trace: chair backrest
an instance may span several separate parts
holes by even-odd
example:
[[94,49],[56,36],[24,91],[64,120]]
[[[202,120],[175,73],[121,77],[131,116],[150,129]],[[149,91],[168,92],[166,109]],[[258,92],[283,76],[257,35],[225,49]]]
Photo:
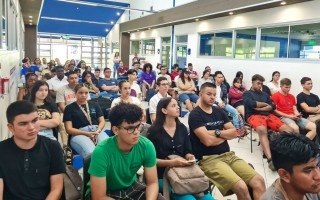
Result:
[[91,160],[91,154],[89,155],[83,159],[83,184],[84,182],[83,191],[83,197],[85,197],[85,194],[88,188],[88,186],[87,185],[90,179],[90,174],[88,172]]
[[148,108],[145,110],[146,114],[146,123],[151,124],[152,124],[150,113],[149,108]]

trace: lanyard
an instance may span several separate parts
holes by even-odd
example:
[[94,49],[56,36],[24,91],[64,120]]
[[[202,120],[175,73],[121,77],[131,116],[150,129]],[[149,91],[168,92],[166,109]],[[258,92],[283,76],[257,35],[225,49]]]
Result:
[[87,101],[85,105],[86,107],[86,109],[85,109],[80,105],[78,104],[79,107],[82,112],[83,112],[90,124],[91,126],[92,124],[89,108],[88,103]]

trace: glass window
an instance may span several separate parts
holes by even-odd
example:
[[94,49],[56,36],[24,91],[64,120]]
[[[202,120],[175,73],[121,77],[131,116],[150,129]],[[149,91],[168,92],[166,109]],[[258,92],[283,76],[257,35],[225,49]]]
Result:
[[146,55],[155,54],[155,39],[151,39],[149,40],[144,40],[142,41],[143,45],[143,50],[142,54]]
[[242,59],[253,59],[255,58],[256,48],[256,29],[246,29],[242,30],[238,30],[236,31],[235,50],[235,58]]
[[296,58],[315,59],[320,59],[320,36],[319,32],[320,28],[320,23],[315,23],[317,24],[308,24],[292,26],[290,28],[290,41],[289,58]]
[[86,39],[82,38],[82,46],[92,46],[92,44],[91,39]]
[[140,45],[140,41],[131,41],[131,54],[139,53],[138,54],[140,53],[140,47],[141,49]]
[[7,33],[6,24],[7,26],[6,18],[7,20],[6,16],[6,12],[7,8],[6,7],[6,2],[8,1],[3,0],[2,3],[2,18],[1,22],[2,26],[1,24],[2,34],[2,43],[1,47],[4,48],[8,47],[7,46]]
[[265,28],[261,29],[260,54],[260,58],[287,58],[288,42],[288,34],[289,28],[290,27],[287,26],[283,27]]
[[68,45],[68,59],[71,59],[80,60],[81,56],[81,49],[79,45]]
[[184,36],[176,36],[176,43],[187,43],[188,41],[188,36],[186,35],[182,35]]
[[214,34],[210,33],[212,34],[201,34],[200,37],[200,55],[207,56],[212,56],[213,54],[213,48]]
[[214,43],[214,56],[220,56],[231,57],[232,55],[232,32],[223,32],[219,33],[215,33]]
[[162,37],[162,43],[160,44],[165,45],[170,45],[171,41],[171,37]]

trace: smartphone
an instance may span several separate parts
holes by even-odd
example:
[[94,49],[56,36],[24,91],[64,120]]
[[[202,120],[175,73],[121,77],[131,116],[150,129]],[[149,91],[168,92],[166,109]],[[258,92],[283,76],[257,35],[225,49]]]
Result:
[[188,161],[186,162],[193,163],[197,162],[197,159],[192,159],[194,160],[186,160]]

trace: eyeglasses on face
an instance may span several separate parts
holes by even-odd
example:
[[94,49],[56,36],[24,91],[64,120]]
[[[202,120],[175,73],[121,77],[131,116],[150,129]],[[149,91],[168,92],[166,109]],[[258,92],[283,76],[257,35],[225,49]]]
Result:
[[141,126],[141,123],[136,126],[130,126],[126,127],[122,126],[116,126],[121,129],[121,128],[127,131],[128,134],[133,134],[136,129],[139,131]]

